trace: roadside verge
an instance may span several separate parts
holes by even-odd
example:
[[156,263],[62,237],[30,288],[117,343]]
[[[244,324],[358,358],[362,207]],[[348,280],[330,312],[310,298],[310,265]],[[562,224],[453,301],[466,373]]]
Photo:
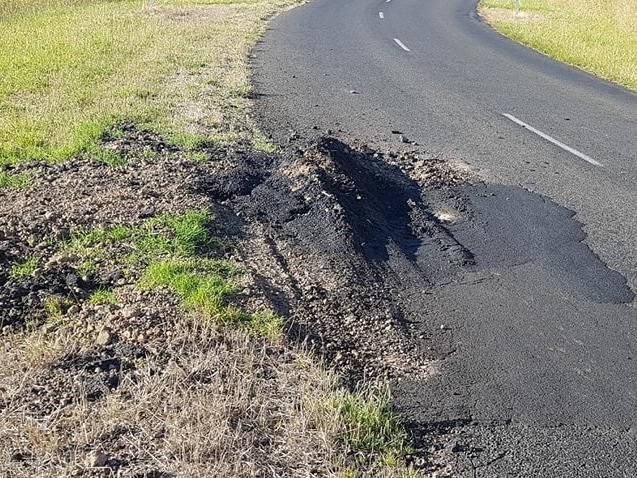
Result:
[[637,24],[634,20],[637,16],[637,4],[629,0],[608,1],[585,0],[577,2],[566,0],[521,0],[519,12],[515,11],[515,2],[511,0],[482,0],[478,7],[479,14],[498,31],[508,37],[553,58],[624,86],[637,92]]

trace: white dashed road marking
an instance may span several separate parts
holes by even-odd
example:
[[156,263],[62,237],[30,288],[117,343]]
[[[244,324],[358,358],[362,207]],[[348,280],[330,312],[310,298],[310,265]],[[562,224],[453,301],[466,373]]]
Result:
[[603,165],[597,161],[575,149],[565,144],[527,124],[515,117],[507,113],[503,113],[503,116],[517,124],[534,133],[548,141],[564,150],[569,152],[574,155],[595,166],[602,167]]
[[398,39],[396,38],[394,38],[394,41],[404,50],[408,52],[412,51],[406,46]]

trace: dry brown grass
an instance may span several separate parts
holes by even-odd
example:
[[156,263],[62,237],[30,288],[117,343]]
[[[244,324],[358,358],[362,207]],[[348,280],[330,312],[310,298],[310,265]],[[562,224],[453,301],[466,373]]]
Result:
[[[72,342],[69,330],[62,328],[48,335],[40,331],[33,334],[15,335],[0,352],[0,399],[3,404],[0,416],[0,477],[53,477],[90,475],[100,471],[108,477],[111,469],[93,469],[87,461],[92,451],[101,451],[121,467],[120,476],[238,477],[259,476],[346,476],[352,465],[342,438],[350,425],[336,413],[335,404],[349,393],[339,388],[337,377],[317,364],[313,358],[300,351],[288,350],[237,331],[221,330],[186,319],[179,319],[174,322],[172,336],[152,359],[146,361],[134,372],[126,375],[117,390],[97,401],[74,398],[70,404],[45,412],[33,411],[30,393],[54,361],[83,346]],[[413,472],[399,465],[380,465],[369,476],[407,476]],[[51,354],[32,354],[33,343],[46,348],[47,336],[52,349]],[[63,340],[70,348],[62,352],[56,344]]]
[[637,2],[633,0],[520,0],[520,15],[515,16],[513,0],[481,0],[480,13],[500,32],[528,46],[566,63],[573,65],[637,91]]
[[[243,334],[226,331],[222,336],[218,331],[193,326],[192,322],[180,321],[175,326],[177,333],[158,358],[147,362],[136,373],[127,376],[116,392],[96,403],[80,400],[45,417],[35,415],[26,410],[23,401],[10,401],[1,416],[0,422],[10,426],[1,430],[2,455],[13,476],[29,476],[37,469],[36,476],[64,476],[86,469],[84,461],[90,450],[99,449],[115,459],[130,462],[129,473],[159,470],[184,476],[253,476],[260,469],[302,469],[316,459],[329,444],[325,437],[327,431],[317,427],[315,433],[308,433],[309,423],[316,420],[303,403],[309,394],[325,393],[330,385],[330,378],[311,367],[282,362],[265,343],[256,343]],[[19,451],[33,454],[35,460],[26,469],[22,462],[13,465],[9,457]],[[18,396],[29,387],[36,373],[20,379],[20,386],[10,388]],[[30,363],[26,346],[22,358]],[[309,385],[308,389],[298,388],[299,384]]]

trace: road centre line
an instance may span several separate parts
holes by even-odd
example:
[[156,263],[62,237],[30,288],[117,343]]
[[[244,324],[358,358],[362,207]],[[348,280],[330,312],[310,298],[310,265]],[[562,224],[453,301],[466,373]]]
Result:
[[597,161],[575,149],[544,133],[513,116],[506,113],[502,113],[503,116],[526,129],[534,133],[557,146],[564,150],[597,167],[602,167],[603,165]]
[[394,40],[398,46],[399,46],[404,50],[408,52],[412,51],[399,40],[400,39],[394,38]]
[[384,18],[384,14],[383,12],[379,12],[379,18],[382,19]]

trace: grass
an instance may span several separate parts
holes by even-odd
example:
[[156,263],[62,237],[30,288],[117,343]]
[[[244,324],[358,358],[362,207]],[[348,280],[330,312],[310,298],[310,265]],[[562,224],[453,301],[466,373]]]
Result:
[[71,299],[59,296],[53,296],[48,298],[45,302],[45,309],[47,313],[48,319],[54,321],[60,321],[63,317],[66,309],[73,303]]
[[341,390],[333,394],[329,402],[331,414],[338,423],[338,439],[350,453],[357,464],[346,470],[345,476],[357,477],[360,465],[371,471],[371,476],[381,476],[389,470],[403,478],[416,477],[421,476],[417,471],[404,465],[405,457],[413,452],[406,432],[399,417],[392,409],[390,403],[390,391],[387,385],[367,385],[356,391]]
[[[228,303],[228,299],[236,291],[231,279],[238,273],[228,262],[210,257],[218,252],[219,247],[226,247],[209,233],[214,216],[207,210],[197,210],[178,215],[163,214],[152,218],[137,226],[115,226],[110,228],[76,232],[62,248],[79,256],[78,272],[83,276],[95,271],[95,261],[107,257],[111,248],[115,247],[128,263],[144,269],[139,285],[144,289],[152,289],[160,287],[169,287],[180,297],[186,309],[218,324],[243,328],[257,335],[273,338],[280,335],[283,324],[282,318],[268,312],[246,313]],[[112,303],[112,292],[98,290],[88,300],[92,303]]]
[[521,0],[521,16],[515,17],[513,0],[482,0],[480,12],[498,31],[509,37],[556,59],[637,91],[637,6],[635,0]]
[[20,263],[16,264],[11,267],[10,273],[11,277],[19,279],[25,278],[31,276],[38,267],[38,258],[32,257]]
[[29,185],[31,178],[27,173],[18,174],[14,174],[8,173],[4,171],[0,171],[0,189],[9,188],[23,188]]
[[104,249],[108,246],[119,243],[127,245],[129,255],[128,260],[134,263],[160,257],[177,256],[192,257],[212,246],[215,241],[209,235],[208,228],[212,218],[211,212],[205,210],[190,211],[180,215],[162,215],[149,219],[139,226],[120,225],[109,228],[73,232],[70,239],[63,247],[68,251],[76,253],[86,260],[102,257]]
[[117,304],[117,296],[114,291],[102,288],[95,291],[91,294],[87,301],[90,304],[94,305]]
[[295,0],[271,0],[235,2],[223,0],[157,0],[155,8],[141,8],[143,2],[130,0],[109,1],[51,0],[0,0],[0,165],[36,159],[59,161],[81,154],[117,163],[122,160],[100,149],[100,137],[115,125],[129,120],[161,134],[174,143],[190,149],[200,143],[250,141],[256,136],[256,130],[246,117],[250,87],[247,53],[264,27],[263,18],[288,5]]
[[[205,209],[176,215],[161,215],[134,226],[120,226],[74,233],[71,240],[60,245],[63,251],[73,253],[78,268],[98,257],[122,261],[121,250],[134,250],[135,266],[142,271],[139,286],[163,293],[172,290],[190,313],[163,324],[164,335],[152,344],[153,354],[136,362],[135,372],[118,378],[118,387],[96,402],[74,396],[45,418],[24,405],[44,376],[58,384],[59,362],[87,348],[82,315],[67,315],[71,300],[52,295],[45,305],[50,327],[25,329],[22,341],[12,336],[0,352],[0,397],[5,405],[0,411],[0,422],[11,426],[0,428],[0,465],[17,477],[67,475],[77,467],[77,461],[94,448],[131,457],[131,477],[151,467],[172,476],[254,476],[267,469],[280,476],[322,476],[407,478],[421,476],[405,462],[410,452],[407,435],[391,406],[388,388],[369,386],[353,392],[341,386],[338,377],[305,351],[285,345],[282,338],[283,318],[265,310],[250,314],[231,303],[237,271],[226,262],[213,258],[223,245],[211,235],[213,215]],[[115,290],[98,288],[86,301],[92,305],[120,303]],[[2,459],[17,449],[28,451],[30,458],[27,464]],[[21,272],[31,270],[38,263],[31,260],[19,265]],[[125,341],[138,334],[118,337]]]
[[205,318],[219,324],[246,329],[256,335],[273,339],[280,336],[284,322],[281,317],[266,311],[250,314],[242,311],[238,308],[228,304],[229,297],[236,289],[230,281],[218,272],[220,264],[214,262],[191,259],[172,259],[172,260],[152,262],[146,270],[140,282],[143,288],[154,288],[164,286],[170,287],[179,295],[187,309],[195,311]]
[[345,425],[342,439],[350,449],[367,454],[380,454],[384,456],[394,455],[399,456],[408,451],[408,442],[407,437],[398,417],[390,408],[390,396],[388,388],[370,388],[356,393],[348,392],[334,401],[333,406],[337,415],[341,417]]
[[[379,402],[372,398],[371,406],[366,400],[346,399],[348,412],[340,414],[334,406],[348,394],[338,384],[338,377],[318,364],[312,356],[300,350],[288,350],[288,360],[281,360],[268,341],[255,340],[243,331],[228,329],[221,332],[191,320],[176,317],[170,325],[173,336],[157,344],[158,353],[140,365],[133,374],[123,376],[118,387],[98,401],[89,402],[78,399],[44,417],[34,415],[23,398],[38,382],[57,370],[51,367],[66,353],[80,349],[65,327],[58,328],[53,336],[40,333],[19,341],[12,337],[6,347],[0,348],[0,386],[4,391],[0,418],[0,451],[0,466],[9,476],[17,478],[58,476],[71,476],[81,465],[90,450],[99,449],[115,459],[126,458],[121,470],[124,475],[139,476],[219,477],[260,476],[266,473],[276,476],[316,476],[362,478],[404,478],[418,476],[413,469],[387,459],[367,468],[352,461],[353,450],[346,445],[348,430],[368,428],[367,414],[375,415]],[[17,450],[29,456],[27,461],[10,460]],[[372,424],[373,434],[380,428]]]

